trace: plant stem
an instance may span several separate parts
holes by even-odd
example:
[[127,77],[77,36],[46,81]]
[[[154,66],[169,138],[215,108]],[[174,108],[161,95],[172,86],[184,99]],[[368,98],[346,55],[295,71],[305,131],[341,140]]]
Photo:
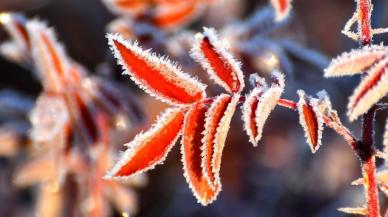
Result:
[[371,16],[372,11],[372,7],[371,0],[358,0],[357,9],[359,18],[358,21],[358,28],[360,36],[360,44],[364,46],[365,45],[367,45],[371,44],[372,40]]
[[376,106],[373,106],[367,113],[363,115],[362,126],[362,137],[360,145],[361,149],[357,153],[361,160],[362,164],[362,172],[364,179],[364,185],[366,197],[367,207],[367,217],[379,217],[380,213],[377,183],[376,178],[376,174],[375,153],[374,149],[373,128],[376,109]]

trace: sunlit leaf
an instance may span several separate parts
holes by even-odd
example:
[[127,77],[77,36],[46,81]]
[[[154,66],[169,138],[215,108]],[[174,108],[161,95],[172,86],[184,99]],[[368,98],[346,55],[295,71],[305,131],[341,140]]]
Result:
[[292,0],[272,0],[270,1],[274,8],[276,13],[276,21],[281,21],[285,19],[288,15],[290,11],[291,7],[291,4]]
[[217,84],[221,86],[226,90],[231,93],[237,93],[241,92],[244,87],[244,79],[243,74],[241,70],[241,63],[234,59],[229,50],[227,43],[220,40],[215,30],[211,28],[204,28],[204,33],[197,33],[195,42],[191,51],[191,55],[208,73],[211,79],[213,79]]
[[138,86],[145,90],[149,94],[165,102],[176,105],[183,104],[190,104],[203,99],[207,94],[204,92],[205,86],[194,78],[183,72],[181,70],[176,64],[163,57],[158,57],[148,51],[143,51],[136,43],[132,44],[124,40],[121,36],[108,34],[107,36],[111,47],[116,57],[125,70],[125,73],[129,74],[132,80],[134,80]]
[[183,123],[184,115],[178,107],[174,109],[169,109],[160,116],[154,125],[147,131],[136,136],[130,143],[126,144],[128,148],[120,157],[118,161],[113,168],[106,176],[106,178],[123,178],[152,169],[158,164],[162,163],[166,157],[168,153],[175,143],[180,134]]
[[185,120],[183,131],[182,148],[181,148],[184,173],[185,178],[194,194],[197,199],[197,201],[203,205],[206,205],[214,201],[220,190],[220,186],[216,186],[213,188],[209,183],[204,176],[201,166],[202,141],[201,140],[203,136],[202,133],[205,128],[205,123],[206,113],[208,109],[206,105],[202,103],[198,103],[193,105],[186,115]]

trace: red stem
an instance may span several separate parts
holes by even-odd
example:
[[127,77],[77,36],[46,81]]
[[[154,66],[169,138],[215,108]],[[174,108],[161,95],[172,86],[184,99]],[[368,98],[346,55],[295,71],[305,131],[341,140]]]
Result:
[[358,0],[357,9],[359,13],[358,14],[359,18],[358,20],[358,24],[359,32],[361,37],[360,40],[360,44],[363,45],[369,45],[372,41],[372,37],[371,18],[371,14],[372,10],[371,5],[371,0]]

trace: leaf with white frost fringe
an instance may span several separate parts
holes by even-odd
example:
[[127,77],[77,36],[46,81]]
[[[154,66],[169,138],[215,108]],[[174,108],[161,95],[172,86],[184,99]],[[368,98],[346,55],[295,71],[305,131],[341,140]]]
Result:
[[41,76],[43,85],[46,91],[55,92],[61,92],[65,86],[64,82],[66,81],[68,73],[70,66],[70,64],[63,47],[57,40],[54,31],[50,28],[44,23],[37,20],[27,22],[27,30],[30,37],[31,42],[32,56]]
[[373,45],[369,46],[366,46],[360,49],[356,49],[349,52],[345,52],[333,60],[329,66],[325,70],[325,77],[333,77],[351,75],[364,73],[365,71],[378,62],[388,54],[388,49],[381,45]]
[[275,10],[276,16],[275,20],[279,22],[285,19],[289,14],[291,8],[291,4],[292,0],[270,0],[270,1],[273,6]]
[[276,106],[278,101],[280,98],[285,86],[284,75],[278,71],[274,71],[273,76],[274,81],[270,88],[260,87],[255,88],[251,93],[247,96],[246,101],[243,106],[243,112],[244,128],[248,135],[252,144],[253,144],[255,147],[262,136],[263,129],[267,119],[272,111]]
[[148,93],[162,101],[175,105],[187,104],[191,104],[202,99],[206,96],[205,90],[206,86],[194,78],[185,73],[174,63],[164,57],[159,57],[149,51],[142,50],[136,43],[132,44],[123,39],[121,36],[117,35],[108,34],[107,37],[111,48],[119,64],[121,64],[125,70],[125,71],[136,84]]
[[350,97],[348,105],[348,110],[347,114],[350,120],[353,121],[366,112],[375,104],[380,100],[387,95],[388,91],[388,56],[374,66],[368,71],[368,75],[364,77],[358,87],[354,91],[352,96]]
[[367,213],[367,209],[363,207],[355,207],[353,208],[349,207],[346,207],[342,208],[338,208],[338,212],[339,211],[349,214],[366,215]]
[[206,179],[203,173],[201,165],[202,153],[201,146],[202,148],[202,133],[204,130],[205,123],[206,113],[208,109],[205,103],[195,103],[190,109],[187,113],[185,117],[184,125],[182,135],[182,144],[181,148],[182,158],[184,173],[185,178],[198,202],[205,206],[215,200],[220,190],[221,190],[219,185],[212,187]]
[[192,58],[195,60],[206,70],[210,77],[212,79],[226,90],[231,93],[239,93],[243,90],[244,86],[244,78],[243,73],[241,70],[241,63],[236,60],[231,54],[229,50],[229,45],[225,42],[220,40],[216,32],[213,28],[204,28],[204,32],[196,34],[194,44],[191,53]]
[[127,144],[128,148],[120,157],[118,161],[113,168],[106,176],[106,178],[123,178],[152,169],[158,164],[162,163],[170,150],[174,145],[180,134],[183,125],[184,115],[179,107],[174,109],[169,109],[162,114],[151,128],[144,133],[138,134],[133,140],[133,141]]
[[201,165],[203,173],[205,177],[210,184],[214,186],[215,182],[215,176],[213,173],[213,169],[212,160],[214,153],[214,148],[215,136],[220,123],[223,116],[227,109],[228,105],[232,99],[231,95],[223,94],[218,96],[217,96],[211,104],[209,109],[206,113],[205,126],[203,133],[202,144],[203,144],[202,149],[202,160]]
[[223,150],[225,145],[225,143],[230,126],[231,121],[240,98],[240,94],[235,94],[232,98],[230,103],[228,105],[220,121],[216,130],[216,133],[214,137],[214,148],[211,165],[212,165],[212,171],[215,177],[215,186],[219,185],[221,186],[220,172],[222,157]]
[[307,141],[311,149],[312,153],[315,153],[319,148],[321,144],[322,133],[323,129],[323,119],[322,115],[318,110],[318,106],[317,101],[307,96],[303,90],[298,90],[297,92],[300,98],[297,106],[299,115],[299,121],[304,130]]

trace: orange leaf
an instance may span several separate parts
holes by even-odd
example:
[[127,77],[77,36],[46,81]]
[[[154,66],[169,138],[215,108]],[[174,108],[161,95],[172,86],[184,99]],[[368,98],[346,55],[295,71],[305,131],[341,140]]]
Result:
[[184,1],[180,1],[174,4],[164,6],[160,6],[156,8],[155,12],[152,16],[151,20],[154,25],[165,28],[178,26],[186,23],[193,18],[194,18],[200,8],[200,6],[196,0],[186,0]]
[[323,119],[320,112],[318,110],[317,100],[312,100],[306,97],[304,92],[300,89],[298,92],[300,99],[298,103],[298,110],[300,123],[305,131],[305,136],[310,147],[314,154],[319,148],[321,144],[322,133],[323,129]]
[[223,95],[218,96],[211,106],[206,115],[205,125],[203,141],[202,166],[203,173],[209,183],[214,187],[221,184],[220,181],[219,174],[221,162],[221,158],[227,134],[230,126],[230,122],[233,115],[240,96],[236,95],[232,97],[226,94],[221,94]]
[[143,50],[135,44],[130,44],[121,37],[117,35],[108,34],[107,37],[116,57],[125,70],[125,73],[129,74],[132,80],[133,80],[143,89],[148,93],[165,102],[176,105],[185,104],[191,104],[202,99],[206,96],[205,90],[205,85],[183,72],[176,65],[165,58],[160,58],[155,55]]
[[169,109],[158,118],[155,125],[150,129],[147,132],[137,135],[133,141],[125,145],[129,147],[121,156],[111,171],[107,174],[106,178],[123,178],[128,177],[134,174],[143,172],[151,169],[158,164],[162,163],[166,157],[169,151],[175,143],[180,134],[183,123],[184,116],[180,108],[176,108],[172,109]]
[[203,174],[201,166],[201,148],[202,144],[201,140],[204,129],[205,123],[205,114],[208,110],[205,104],[201,103],[197,103],[190,109],[186,115],[185,120],[183,131],[182,148],[181,148],[184,171],[185,178],[197,199],[202,205],[206,205],[214,201],[220,190],[220,187],[218,186],[214,189],[210,186]]
[[210,28],[204,28],[204,34],[196,34],[196,40],[191,53],[192,57],[207,71],[209,75],[215,82],[221,86],[226,90],[231,93],[239,93],[243,90],[244,86],[244,79],[243,74],[241,70],[241,63],[235,60],[227,48],[229,47],[226,43],[222,43],[218,37],[214,29]]

